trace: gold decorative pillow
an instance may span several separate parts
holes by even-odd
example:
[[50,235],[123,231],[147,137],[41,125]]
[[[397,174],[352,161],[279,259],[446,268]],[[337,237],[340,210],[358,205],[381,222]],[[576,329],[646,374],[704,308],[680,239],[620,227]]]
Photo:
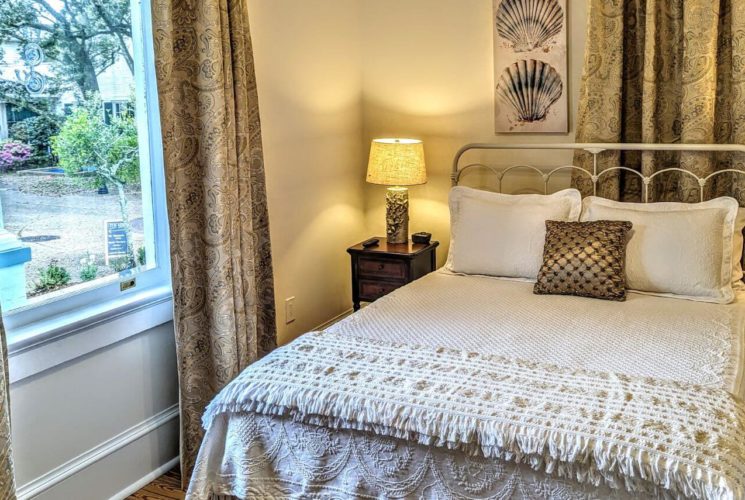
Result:
[[632,227],[632,222],[603,220],[588,222],[565,222],[548,220],[546,224],[547,231],[545,241],[543,263],[534,288],[534,294],[545,294],[573,295],[610,300],[624,301],[626,297],[625,260],[625,252],[628,234]]

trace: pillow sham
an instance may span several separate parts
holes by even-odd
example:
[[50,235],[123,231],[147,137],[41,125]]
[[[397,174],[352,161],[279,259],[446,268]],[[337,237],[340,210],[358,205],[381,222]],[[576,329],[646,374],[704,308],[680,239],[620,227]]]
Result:
[[451,242],[446,268],[454,273],[485,275],[534,281],[542,263],[546,220],[577,221],[581,211],[581,194],[576,189],[568,189],[549,195],[507,195],[459,186],[451,189],[449,200],[451,220]]
[[708,302],[728,303],[735,299],[732,283],[734,265],[733,260],[734,236],[738,207],[736,200],[724,197],[701,203],[623,203],[596,197],[587,197],[583,203],[582,221],[611,220],[632,221],[633,227],[630,233],[626,256],[626,275],[627,287],[632,290],[655,295],[670,296]]
[[632,227],[632,223],[627,221],[616,221],[564,222],[547,220],[546,225],[546,234],[543,263],[534,288],[535,294],[572,295],[609,300],[624,301],[626,297],[626,287],[624,266],[626,245],[628,234]]
[[743,252],[745,251],[744,244],[745,218],[745,208],[739,208],[735,226],[733,244],[733,277],[732,275],[733,284],[737,285],[739,288],[743,288],[742,280],[744,276],[742,264]]

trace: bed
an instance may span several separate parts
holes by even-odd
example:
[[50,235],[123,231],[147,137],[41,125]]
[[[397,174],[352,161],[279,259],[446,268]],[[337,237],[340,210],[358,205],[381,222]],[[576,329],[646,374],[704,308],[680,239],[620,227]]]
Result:
[[[732,303],[711,303],[634,293],[621,303],[566,296],[534,295],[532,282],[452,272],[443,268],[382,298],[322,332],[311,332],[251,366],[218,396],[204,414],[206,432],[187,497],[192,499],[229,498],[618,498],[659,497],[742,498],[745,493],[745,337],[745,292],[738,288]],[[505,146],[471,145],[457,154],[453,178],[456,184],[463,170],[458,161],[464,152],[474,148],[497,149]],[[606,145],[560,145],[557,149],[585,149],[595,156],[610,148]],[[595,170],[594,183],[603,176]],[[609,145],[621,149],[636,145]]]

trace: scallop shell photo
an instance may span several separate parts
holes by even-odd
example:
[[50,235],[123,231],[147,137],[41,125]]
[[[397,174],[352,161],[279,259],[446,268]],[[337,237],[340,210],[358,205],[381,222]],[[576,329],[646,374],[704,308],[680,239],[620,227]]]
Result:
[[540,47],[544,47],[550,40],[562,31],[564,20],[564,12],[558,0],[503,0],[496,10],[496,30],[499,35],[510,42],[515,52],[524,52],[533,50]]
[[531,123],[544,120],[553,104],[561,98],[563,91],[563,85],[561,77],[555,68],[545,62],[533,59],[517,61],[504,69],[499,79],[496,89],[497,97],[514,111],[516,121],[524,123]]

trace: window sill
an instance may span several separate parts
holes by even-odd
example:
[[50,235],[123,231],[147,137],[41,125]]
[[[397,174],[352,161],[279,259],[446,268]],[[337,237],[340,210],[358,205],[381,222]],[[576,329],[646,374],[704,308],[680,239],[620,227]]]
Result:
[[61,364],[121,341],[172,320],[172,294],[170,286],[165,285],[126,294],[113,300],[77,310],[15,329],[9,333],[8,343],[10,382],[15,383]]

